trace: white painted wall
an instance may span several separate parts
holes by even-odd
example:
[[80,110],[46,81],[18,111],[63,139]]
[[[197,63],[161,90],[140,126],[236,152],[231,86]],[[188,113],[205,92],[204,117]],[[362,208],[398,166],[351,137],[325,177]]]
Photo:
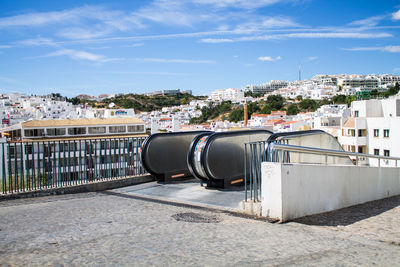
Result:
[[295,164],[284,164],[268,162],[262,163],[262,216],[266,216],[284,221],[291,220],[300,217],[330,211],[392,196],[400,195],[400,168],[394,168],[388,167],[384,168],[374,167],[327,165]]

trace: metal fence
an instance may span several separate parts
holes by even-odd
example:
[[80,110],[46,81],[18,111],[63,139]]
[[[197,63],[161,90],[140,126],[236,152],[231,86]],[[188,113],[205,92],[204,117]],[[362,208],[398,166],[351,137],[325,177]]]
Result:
[[[246,201],[250,200],[256,202],[261,201],[261,162],[268,162],[293,163],[291,160],[291,156],[297,153],[317,155],[321,157],[321,163],[314,163],[315,164],[320,164],[331,165],[329,158],[340,158],[347,157],[354,158],[354,162],[358,167],[360,158],[370,158],[378,160],[378,167],[381,167],[381,160],[385,161],[387,167],[398,167],[398,161],[400,161],[400,157],[390,157],[368,154],[328,149],[290,145],[283,142],[277,142],[269,143],[265,141],[261,142],[245,143],[245,171],[245,199]],[[387,161],[394,161],[394,166],[389,166]],[[312,163],[314,162],[293,162],[296,163]]]
[[141,175],[146,173],[140,162],[140,149],[145,137],[130,137],[128,138],[95,139],[75,140],[49,141],[27,142],[9,142],[0,144],[0,193],[5,194],[10,194],[52,188],[57,188],[80,184],[89,183],[94,181],[114,179]]

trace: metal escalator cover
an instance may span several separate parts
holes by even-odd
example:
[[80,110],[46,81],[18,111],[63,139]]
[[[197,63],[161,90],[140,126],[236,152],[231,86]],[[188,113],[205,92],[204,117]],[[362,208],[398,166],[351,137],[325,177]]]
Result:
[[142,164],[146,171],[157,177],[163,176],[167,174],[171,175],[184,173],[188,175],[189,171],[187,164],[187,152],[194,137],[201,133],[207,132],[209,131],[193,131],[191,132],[156,133],[149,136],[144,142],[142,146],[141,157]]
[[261,141],[266,141],[272,132],[265,130],[246,130],[244,131],[222,132],[212,134],[208,137],[201,154],[201,164],[208,179],[213,180],[223,180],[228,183],[236,179],[244,179],[244,151],[245,143]]

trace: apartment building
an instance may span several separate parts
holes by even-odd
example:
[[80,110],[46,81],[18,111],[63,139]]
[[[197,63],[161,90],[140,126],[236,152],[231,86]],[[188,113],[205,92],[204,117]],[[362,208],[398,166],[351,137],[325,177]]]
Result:
[[227,101],[231,101],[235,103],[236,103],[244,101],[244,92],[238,89],[234,88],[227,88],[229,89],[225,89],[217,90],[211,93],[210,98],[211,100],[216,102]]
[[338,85],[343,87],[362,88],[378,88],[379,84],[379,80],[377,77],[365,76],[354,76],[356,77],[351,76],[348,76],[344,77],[338,78]]
[[249,85],[245,86],[245,91],[250,91],[254,93],[263,93],[261,94],[269,93],[281,88],[288,86],[289,83],[285,81],[277,80],[271,80],[271,81],[264,84],[254,85]]
[[[344,123],[339,134],[339,141],[346,151],[365,153],[386,156],[400,156],[400,140],[398,137],[400,134],[400,95],[388,99],[356,101],[352,102],[351,111],[351,116]],[[378,162],[375,158],[368,161],[363,162],[372,166],[377,166]],[[389,166],[394,166],[395,162],[386,161],[380,163]]]
[[19,170],[27,177],[41,175],[53,179],[55,175],[59,181],[68,181],[86,178],[97,179],[137,173],[140,166],[137,155],[140,149],[141,144],[145,137],[145,131],[144,122],[136,118],[114,118],[110,119],[87,119],[26,121],[0,130],[1,134],[7,137],[0,145],[0,156],[3,160],[0,171],[3,175],[11,176]]

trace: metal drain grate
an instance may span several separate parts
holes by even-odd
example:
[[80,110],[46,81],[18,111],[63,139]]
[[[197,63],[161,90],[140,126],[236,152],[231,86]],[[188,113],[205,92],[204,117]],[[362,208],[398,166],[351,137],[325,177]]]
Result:
[[190,212],[186,213],[179,213],[171,216],[175,219],[175,220],[180,221],[198,223],[218,223],[222,221],[221,219],[216,216],[202,214]]

